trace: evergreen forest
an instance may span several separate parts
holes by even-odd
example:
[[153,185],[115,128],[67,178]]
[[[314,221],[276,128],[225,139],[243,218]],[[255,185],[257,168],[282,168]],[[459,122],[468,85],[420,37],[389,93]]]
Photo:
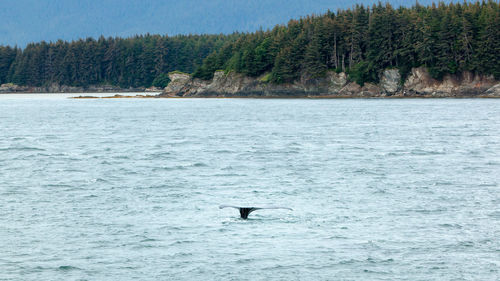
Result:
[[[28,44],[24,50],[15,47],[5,46],[0,46],[0,83],[11,83],[19,85],[36,86],[45,86],[53,84],[84,87],[92,85],[112,85],[127,88],[148,87],[159,81],[164,81],[167,73],[176,70],[191,73],[200,65],[207,56],[230,41],[240,36],[239,34],[225,35],[181,35],[172,37],[147,34],[143,36],[137,36],[130,38],[107,38],[101,37],[97,40],[90,38],[67,42],[60,40],[54,43],[41,42]],[[155,86],[164,86],[163,82]]]
[[196,78],[211,79],[215,70],[233,71],[274,83],[292,82],[304,75],[311,78],[321,77],[329,70],[348,73],[350,78],[362,85],[366,82],[377,82],[381,71],[388,68],[398,68],[404,79],[413,67],[426,66],[433,78],[440,79],[446,74],[458,74],[465,71],[490,75],[500,79],[500,4],[494,0],[486,1],[455,3],[440,3],[427,6],[416,4],[412,7],[395,8],[388,4],[380,3],[370,7],[359,5],[347,10],[329,11],[321,15],[315,15],[289,21],[287,25],[278,25],[270,30],[261,30],[251,33],[235,33],[228,35],[196,35],[174,36],[147,35],[128,38],[105,38],[80,40],[69,42],[64,41],[32,43],[23,49],[7,46],[0,46],[0,83],[12,83],[20,85],[39,86],[56,83],[61,85],[82,86],[109,84],[125,88],[136,87],[163,86],[167,83],[166,74],[175,70],[190,73]]

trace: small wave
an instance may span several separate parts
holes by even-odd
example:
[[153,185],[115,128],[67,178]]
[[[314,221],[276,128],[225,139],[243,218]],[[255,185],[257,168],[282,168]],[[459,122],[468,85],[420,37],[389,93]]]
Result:
[[67,169],[63,170],[63,172],[76,173],[86,173],[86,171],[85,170],[75,169]]
[[196,242],[197,241],[189,240],[186,240],[182,241],[176,241],[170,244],[170,246],[181,245],[188,244],[192,244]]
[[430,150],[415,149],[411,151],[412,156],[413,155],[444,155],[445,153],[445,152]]
[[462,241],[458,243],[459,246],[464,247],[472,247],[474,246],[474,242],[472,241]]
[[181,169],[184,170],[195,167],[208,167],[208,165],[204,163],[198,162],[197,163],[186,165],[180,165],[176,166],[177,169]]
[[114,156],[111,158],[116,159],[122,159],[126,160],[130,159],[128,156],[124,155],[120,155],[118,156]]
[[174,147],[190,144],[193,144],[197,142],[191,141],[186,141],[188,140],[185,141],[171,142],[164,144],[167,145]]
[[336,235],[328,237],[328,239],[349,239],[348,237],[339,235]]
[[147,187],[145,188],[154,189],[162,189],[167,188],[170,186],[165,184],[161,184],[159,185],[155,185]]
[[368,269],[364,269],[363,272],[365,273],[380,274],[389,274],[389,272],[381,271],[377,271]]
[[440,227],[449,228],[456,228],[460,229],[463,227],[459,224],[453,224],[445,223],[443,224],[439,224]]
[[125,168],[120,168],[119,171],[130,176],[130,175],[134,175],[138,174],[138,172]]
[[465,153],[467,153],[467,155],[475,156],[478,155],[479,155],[483,152],[476,150],[469,150]]
[[444,181],[442,182],[437,182],[433,183],[433,186],[450,186],[454,184],[452,182]]
[[371,263],[390,263],[394,262],[394,259],[391,258],[387,259],[381,259],[367,258],[367,261]]
[[246,174],[229,173],[228,173],[224,173],[222,174],[218,174],[212,175],[215,177],[239,177],[246,176]]
[[177,166],[170,167],[164,166],[166,167],[159,167],[153,168],[153,171],[171,171],[180,170],[184,170],[188,169],[186,167],[181,165],[177,165]]
[[432,209],[434,210],[426,209],[412,209],[406,210],[409,212],[413,212],[425,214],[440,213],[445,212],[448,210],[445,208],[439,208],[437,209]]
[[489,214],[487,215],[490,217],[496,218],[500,218],[500,211],[495,211]]
[[9,147],[7,148],[0,148],[0,151],[45,151],[47,150],[39,148],[33,147]]
[[144,239],[140,241],[141,243],[152,242],[156,242],[159,240],[151,238],[147,238],[145,239]]
[[362,261],[354,259],[351,259],[347,260],[343,260],[339,262],[339,264],[344,265],[346,265],[358,263]]
[[388,192],[386,190],[380,189],[378,189],[374,191],[373,194],[387,194]]
[[100,178],[95,178],[88,180],[88,182],[93,183],[107,183],[108,181],[104,179]]
[[[271,266],[263,268],[264,271],[269,270],[289,270],[297,268],[297,265],[285,265],[277,264],[279,265]],[[286,280],[285,278],[284,280]]]
[[58,270],[63,271],[81,270],[80,268],[72,266],[66,265],[62,266],[60,266],[59,265]]
[[255,261],[255,259],[245,258],[241,259],[239,259],[235,262],[239,264],[248,263]]
[[352,172],[356,174],[371,175],[378,175],[383,176],[386,174],[381,173],[371,170],[363,168],[359,169],[357,169]]
[[496,183],[481,183],[483,184],[479,184],[478,186],[483,187],[496,187],[499,185]]
[[73,186],[66,184],[46,184],[48,185],[44,185],[44,187],[55,188],[69,188]]
[[407,153],[401,152],[390,152],[388,153],[387,153],[383,156],[385,156],[397,157],[405,155]]
[[166,159],[171,158],[172,158],[171,153],[169,152],[159,152],[157,153],[151,153],[146,155],[146,160]]
[[169,256],[174,259],[178,258],[189,257],[193,256],[193,254],[191,253],[183,252],[179,252],[181,253],[176,253],[172,255]]

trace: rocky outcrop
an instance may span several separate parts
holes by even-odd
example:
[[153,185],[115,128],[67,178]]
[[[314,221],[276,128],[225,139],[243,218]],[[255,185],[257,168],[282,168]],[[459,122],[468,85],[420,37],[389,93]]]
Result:
[[411,96],[438,97],[464,97],[489,96],[494,97],[495,95],[494,91],[490,91],[490,95],[486,93],[498,83],[493,76],[475,75],[469,72],[465,72],[460,75],[447,75],[440,81],[432,78],[425,68],[420,67],[412,69],[411,73],[404,83],[404,96]]
[[29,87],[16,85],[11,83],[8,83],[0,85],[0,93],[14,93],[25,92],[29,90]]
[[382,73],[380,81],[380,85],[384,91],[390,94],[394,94],[400,90],[401,90],[401,76],[399,70],[395,69],[387,69]]
[[175,73],[168,74],[171,81],[160,96],[165,97],[294,97],[324,97],[328,98],[343,97],[358,97],[362,98],[375,97],[500,97],[500,87],[498,83],[492,76],[476,75],[466,72],[459,75],[447,75],[440,81],[433,79],[425,68],[414,68],[403,84],[401,80],[401,75],[397,69],[387,69],[381,75],[379,84],[366,83],[362,86],[350,81],[345,73],[337,73],[329,70],[324,77],[312,78],[304,75],[297,81],[293,83],[275,84],[268,82],[268,75],[254,78],[233,72],[227,73],[220,71],[215,72],[213,79],[209,81],[193,78],[189,74]]
[[345,73],[328,72],[325,77],[319,78],[308,78],[304,76],[300,80],[293,83],[275,84],[267,82],[266,75],[256,78],[248,77],[238,73],[232,72],[226,74],[224,71],[216,71],[214,75],[213,79],[209,81],[198,79],[193,79],[189,74],[179,74],[169,75],[171,81],[164,91],[162,95],[168,97],[302,97],[315,96],[319,97],[325,94],[335,94],[342,95],[342,91],[348,83]]
[[[309,77],[303,74],[299,80],[292,83],[276,84],[268,82],[269,74],[258,77],[248,77],[238,73],[219,71],[215,72],[212,80],[207,81],[194,78],[188,74],[177,72],[169,73],[170,82],[159,97],[275,97],[284,98],[288,97],[335,98],[404,97],[487,97],[496,98],[500,97],[500,83],[491,76],[481,75],[465,72],[459,75],[447,75],[441,80],[433,79],[425,67],[413,68],[403,84],[401,75],[397,69],[387,69],[380,74],[380,84],[365,83],[362,87],[349,79],[345,73],[337,73],[329,70],[324,77]],[[158,92],[162,89],[154,88],[133,88],[125,89],[108,85],[81,87],[73,87],[54,84],[43,87],[36,87],[20,86],[8,83],[0,85],[0,93],[89,93],[112,92]]]
[[156,86],[152,86],[150,87],[145,89],[144,91],[147,92],[162,92],[163,90],[162,88],[154,87]]
[[486,91],[484,95],[486,96],[484,97],[500,97],[500,83],[497,84]]

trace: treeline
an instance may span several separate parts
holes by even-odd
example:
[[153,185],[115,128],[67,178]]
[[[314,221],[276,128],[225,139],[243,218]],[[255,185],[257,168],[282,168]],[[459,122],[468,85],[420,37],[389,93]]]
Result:
[[387,68],[398,68],[404,79],[413,67],[424,66],[428,68],[432,76],[439,79],[444,75],[470,71],[477,73],[491,74],[500,79],[500,8],[498,3],[494,1],[484,2],[440,4],[425,7],[418,4],[410,8],[403,7],[396,9],[389,4],[378,4],[371,7],[357,6],[353,9],[327,13],[321,16],[312,16],[289,22],[287,26],[277,26],[269,31],[261,31],[243,36],[234,41],[228,42],[221,48],[208,56],[194,74],[198,78],[210,79],[215,70],[235,71],[250,76],[258,76],[266,74],[265,79],[276,83],[294,81],[304,74],[312,78],[324,75],[327,70],[346,71],[353,80],[361,84],[368,82],[378,82],[380,72]]
[[149,87],[155,82],[160,86],[164,86],[166,73],[176,70],[190,73],[200,66],[204,58],[230,41],[240,36],[238,33],[230,35],[200,35],[178,36],[173,37],[154,35],[137,36],[132,38],[106,38],[102,37],[96,40],[91,38],[71,42],[59,41],[52,43],[43,42],[30,44],[23,50],[18,48],[0,46],[0,83],[12,83],[20,85],[39,86],[49,85],[54,83],[62,85],[75,86],[83,86],[107,84],[119,86],[124,88],[135,87]]
[[360,84],[367,82],[377,82],[381,71],[388,68],[398,68],[404,79],[413,67],[424,66],[428,68],[432,76],[439,79],[444,75],[470,71],[483,74],[491,74],[500,80],[500,3],[492,1],[455,3],[434,5],[393,8],[390,4],[379,4],[369,7],[358,5],[354,8],[290,21],[287,26],[277,26],[271,30],[244,34],[236,33],[229,35],[194,35],[173,37],[154,35],[137,36],[132,38],[105,38],[80,40],[71,42],[39,43],[30,44],[22,50],[15,47],[0,47],[0,83],[10,82],[20,85],[41,86],[56,83],[61,85],[78,86],[109,84],[124,87],[148,87],[152,85],[163,86],[168,82],[166,73],[176,70],[191,73],[197,78],[210,79],[216,70],[233,71],[254,77],[265,75],[264,80],[276,83],[290,82],[305,74],[311,78],[320,77],[330,70],[347,72],[352,79]]

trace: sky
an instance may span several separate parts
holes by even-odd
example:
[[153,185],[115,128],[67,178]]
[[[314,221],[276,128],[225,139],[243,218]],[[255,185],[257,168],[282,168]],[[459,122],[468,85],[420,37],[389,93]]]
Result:
[[[170,35],[185,34],[208,34],[230,33],[235,31],[246,32],[270,28],[278,24],[284,24],[290,20],[312,14],[323,14],[329,9],[333,11],[352,7],[356,4],[372,5],[379,2],[371,0],[211,0],[47,0],[0,0],[0,45],[16,45],[22,47],[31,42],[66,40],[74,40],[87,37],[112,36],[128,37],[138,34],[166,34]],[[394,6],[412,6],[415,1],[388,0]],[[432,4],[432,0],[419,0],[420,5]]]

